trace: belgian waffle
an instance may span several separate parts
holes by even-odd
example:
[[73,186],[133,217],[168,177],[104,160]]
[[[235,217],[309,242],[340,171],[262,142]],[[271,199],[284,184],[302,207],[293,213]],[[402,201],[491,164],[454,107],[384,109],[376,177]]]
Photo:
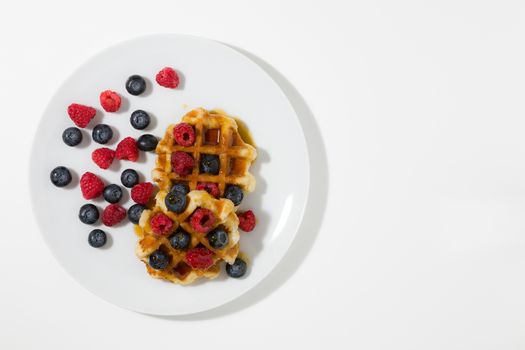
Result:
[[[186,182],[190,190],[194,190],[199,182],[217,183],[221,198],[227,185],[236,185],[247,192],[253,191],[256,183],[254,176],[249,173],[249,168],[257,155],[256,148],[244,142],[239,133],[235,120],[223,114],[208,111],[202,108],[198,108],[189,112],[182,118],[182,122],[192,125],[195,131],[195,143],[191,146],[183,146],[176,143],[173,134],[174,124],[168,127],[164,137],[159,142],[156,149],[157,156],[156,167],[152,173],[152,177],[161,190],[169,191],[173,182]],[[194,162],[194,167],[190,175],[180,175],[172,171],[171,157],[173,153],[178,151],[185,152],[192,155]],[[200,173],[199,165],[201,154],[219,155],[220,169],[217,175]]]
[[[139,237],[139,241],[136,247],[136,256],[145,263],[148,272],[151,276],[180,284],[188,284],[200,277],[215,278],[220,272],[220,262],[223,260],[229,263],[233,263],[239,252],[239,236],[238,225],[239,221],[234,211],[233,203],[226,199],[215,199],[205,191],[192,191],[187,194],[187,205],[183,213],[177,214],[167,209],[164,201],[168,191],[160,190],[155,197],[156,203],[152,210],[147,209],[143,211],[139,223],[136,227],[136,232]],[[187,250],[177,250],[170,245],[169,236],[180,226],[192,236],[188,249],[202,245],[212,251],[214,264],[206,270],[192,268],[185,260]],[[214,227],[222,226],[228,235],[228,243],[223,249],[213,249],[207,240],[206,235],[195,231],[189,222],[191,215],[198,208],[204,208],[212,211],[216,219]],[[158,235],[153,232],[150,226],[150,219],[159,212],[168,216],[174,223],[171,233],[164,235]],[[149,255],[158,248],[169,255],[170,259],[168,266],[164,269],[160,270],[153,269],[148,263]]]

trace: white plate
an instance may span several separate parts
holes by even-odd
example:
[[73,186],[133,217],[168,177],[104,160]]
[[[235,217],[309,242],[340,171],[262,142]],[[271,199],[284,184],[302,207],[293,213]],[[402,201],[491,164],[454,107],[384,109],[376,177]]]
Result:
[[[30,182],[33,208],[46,242],[62,266],[81,284],[98,296],[119,306],[144,313],[163,315],[183,315],[208,310],[233,300],[252,288],[271,272],[285,254],[296,234],[304,212],[309,185],[309,162],[305,140],[298,118],[288,100],[276,83],[255,63],[232,48],[210,40],[178,35],[157,35],[125,42],[102,52],[80,67],[59,89],[46,109],[35,137],[31,160]],[[257,180],[256,191],[245,196],[240,210],[253,209],[258,218],[258,225],[252,233],[241,233],[241,250],[252,258],[247,275],[239,280],[228,278],[224,272],[216,280],[199,282],[189,286],[181,286],[153,279],[146,273],[144,265],[134,255],[136,240],[131,223],[104,229],[110,238],[106,248],[92,249],[87,242],[87,235],[94,227],[80,223],[77,210],[84,202],[78,184],[78,177],[86,171],[97,173],[108,183],[120,183],[120,172],[127,168],[135,168],[148,181],[156,154],[141,152],[138,164],[119,160],[109,170],[101,170],[91,161],[90,154],[98,145],[92,141],[90,133],[93,126],[100,122],[110,124],[116,132],[114,139],[130,136],[137,137],[144,133],[132,128],[129,122],[130,113],[136,109],[144,109],[153,116],[154,122],[145,132],[161,137],[167,125],[178,121],[187,111],[200,106],[208,109],[219,108],[242,119],[249,128],[258,147],[259,156],[251,169]],[[61,133],[65,128],[73,125],[66,112],[67,106],[74,102],[94,106],[99,111],[84,133],[84,139],[80,146],[68,147],[61,141]],[[164,66],[172,66],[183,74],[183,88],[173,90],[160,87],[154,81],[155,73]],[[98,101],[98,94],[105,89],[115,90],[124,97],[123,106],[118,113],[103,113]],[[66,188],[56,188],[49,180],[49,172],[57,165],[63,165],[74,171],[73,182]],[[143,96],[133,97],[123,88],[126,80],[131,74],[138,74],[148,79],[148,89]],[[106,204],[100,199],[93,201],[101,210]],[[127,194],[123,203],[126,209],[132,204]],[[116,140],[108,146],[115,147]]]

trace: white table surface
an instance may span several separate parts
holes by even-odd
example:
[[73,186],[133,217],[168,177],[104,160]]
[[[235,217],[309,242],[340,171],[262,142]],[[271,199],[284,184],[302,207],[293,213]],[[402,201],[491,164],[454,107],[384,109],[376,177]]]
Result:
[[[525,96],[524,3],[519,1],[358,1],[287,1],[102,1],[47,1],[6,1],[0,4],[0,140],[3,153],[0,177],[2,231],[0,277],[0,349],[160,349],[165,348],[204,349],[237,348],[264,349],[272,346],[372,349],[524,349],[525,314]],[[290,82],[280,81],[299,109],[311,146],[316,179],[311,218],[282,264],[262,285],[234,303],[205,314],[175,318],[155,318],[120,309],[87,292],[63,271],[44,244],[30,210],[27,174],[30,144],[42,111],[59,84],[86,58],[121,40],[158,32],[179,32],[212,38],[243,48],[268,63]]]

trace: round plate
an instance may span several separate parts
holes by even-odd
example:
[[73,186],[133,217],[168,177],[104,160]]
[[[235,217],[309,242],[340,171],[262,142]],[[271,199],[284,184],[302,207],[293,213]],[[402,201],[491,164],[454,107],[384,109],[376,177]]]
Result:
[[[143,313],[163,315],[180,315],[204,311],[232,301],[253,287],[271,272],[285,254],[296,234],[304,212],[309,185],[309,162],[305,140],[298,118],[287,98],[275,82],[256,64],[238,51],[214,41],[179,35],[158,35],[127,41],[102,52],[83,65],[61,86],[48,105],[37,131],[31,155],[30,184],[34,211],[46,242],[62,266],[79,282],[93,293],[116,305]],[[258,157],[251,169],[257,180],[256,191],[246,195],[239,210],[253,209],[258,219],[257,229],[249,233],[241,233],[241,250],[251,258],[245,278],[230,279],[223,270],[215,280],[201,280],[189,286],[182,286],[150,278],[144,265],[134,254],[137,238],[129,221],[114,227],[98,227],[108,232],[109,242],[103,249],[91,248],[87,242],[88,233],[96,227],[80,223],[77,210],[86,202],[94,203],[101,211],[107,204],[102,199],[87,201],[82,198],[78,182],[83,172],[90,171],[100,176],[107,183],[120,184],[120,173],[127,168],[136,169],[142,176],[142,181],[151,181],[150,174],[155,162],[155,153],[141,152],[138,162],[115,161],[108,171],[100,169],[91,161],[91,152],[98,147],[115,148],[118,141],[127,136],[137,137],[146,132],[162,137],[168,124],[177,123],[185,113],[196,107],[220,109],[242,120],[250,130],[258,150]],[[73,125],[66,112],[68,105],[74,102],[97,107],[97,115],[83,132],[83,141],[78,147],[68,147],[61,139],[62,130]],[[172,66],[182,74],[181,85],[178,89],[163,88],[155,82],[155,74],[165,66]],[[104,113],[98,101],[100,92],[107,89],[117,91],[123,98],[122,109],[116,113]],[[50,171],[60,164],[73,171],[73,182],[65,188],[56,188],[49,180]],[[114,138],[107,146],[99,145],[90,138],[93,126],[102,122],[114,128]],[[132,96],[125,91],[125,81],[133,73],[147,78],[148,88],[142,96]],[[152,115],[152,124],[144,131],[134,130],[129,123],[130,112],[141,108]],[[133,204],[126,193],[122,204],[127,208]]]

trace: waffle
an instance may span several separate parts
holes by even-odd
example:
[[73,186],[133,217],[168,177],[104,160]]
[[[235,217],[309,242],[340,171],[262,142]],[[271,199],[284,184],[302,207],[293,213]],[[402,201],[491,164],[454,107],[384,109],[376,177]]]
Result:
[[[136,256],[145,263],[148,272],[151,276],[180,284],[188,284],[200,277],[205,277],[211,279],[217,277],[220,272],[220,264],[222,260],[232,264],[239,253],[239,236],[238,225],[239,221],[234,211],[233,203],[226,199],[215,199],[205,191],[190,191],[187,196],[187,207],[182,213],[177,214],[168,210],[164,202],[168,191],[160,190],[155,197],[156,203],[152,210],[143,210],[139,223],[136,227],[136,232],[139,237],[139,241],[136,247]],[[175,249],[170,245],[169,239],[170,233],[166,235],[158,235],[153,233],[149,223],[152,216],[160,212],[165,213],[174,223],[172,231],[175,232],[179,225],[192,236],[189,249],[202,245],[213,252],[214,264],[206,270],[194,269],[185,262],[186,252]],[[190,215],[198,208],[205,208],[211,210],[216,218],[215,227],[222,226],[228,234],[228,243],[222,250],[215,249],[210,246],[205,234],[196,232],[189,223]],[[149,255],[157,249],[161,249],[170,256],[169,266],[162,270],[157,270],[150,267],[149,262]]]
[[[152,177],[161,190],[169,191],[173,182],[183,182],[188,184],[190,190],[194,190],[199,182],[212,182],[218,185],[221,198],[227,185],[236,185],[247,192],[253,192],[256,182],[254,176],[249,173],[249,167],[256,157],[257,153],[254,147],[244,142],[239,133],[235,120],[223,114],[208,111],[202,108],[198,108],[189,112],[182,118],[182,122],[192,125],[195,130],[195,143],[191,146],[181,146],[176,143],[173,135],[174,123],[167,128],[164,138],[160,140],[156,149],[157,156],[156,167],[152,173]],[[194,160],[194,167],[191,174],[182,176],[172,171],[171,156],[175,151],[181,151],[191,154]],[[220,169],[217,175],[200,173],[199,167],[201,154],[219,155]]]

